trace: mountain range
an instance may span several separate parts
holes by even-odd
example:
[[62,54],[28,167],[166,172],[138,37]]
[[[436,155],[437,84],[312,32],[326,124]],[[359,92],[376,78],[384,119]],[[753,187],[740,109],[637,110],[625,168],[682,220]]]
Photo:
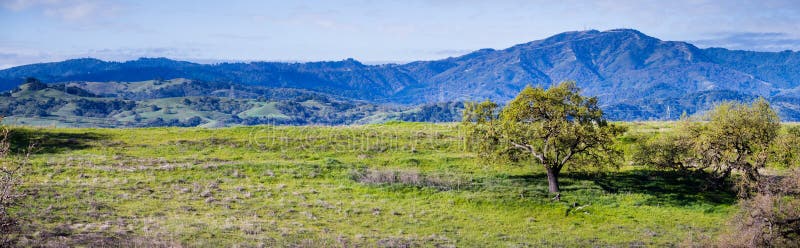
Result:
[[[586,95],[597,96],[607,116],[614,120],[655,120],[676,119],[683,113],[691,114],[704,111],[720,101],[731,100],[748,101],[761,96],[768,99],[779,112],[783,120],[800,121],[800,51],[762,52],[730,50],[722,48],[699,48],[687,42],[661,40],[630,29],[616,29],[607,31],[587,30],[561,33],[548,38],[517,45],[502,50],[482,49],[462,56],[430,61],[419,61],[402,64],[366,65],[352,59],[340,61],[296,63],[264,62],[203,64],[159,58],[146,58],[124,62],[108,62],[90,58],[26,65],[0,70],[0,90],[15,89],[29,76],[47,83],[88,82],[126,82],[181,79],[229,84],[251,89],[290,89],[307,91],[371,104],[409,106],[432,103],[490,99],[501,102],[509,101],[526,85],[546,87],[565,80],[574,80]],[[239,96],[258,97],[258,93]]]

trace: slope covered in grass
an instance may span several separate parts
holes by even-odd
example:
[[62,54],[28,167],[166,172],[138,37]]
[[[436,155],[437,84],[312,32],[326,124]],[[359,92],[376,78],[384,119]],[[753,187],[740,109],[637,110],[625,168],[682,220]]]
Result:
[[[32,194],[17,211],[27,220],[27,244],[97,245],[102,244],[220,246],[239,244],[250,246],[350,246],[356,244],[375,246],[423,245],[428,246],[671,246],[715,237],[735,210],[735,195],[726,191],[704,191],[691,179],[677,174],[624,165],[601,173],[568,171],[562,177],[562,201],[551,201],[543,171],[529,164],[494,164],[476,160],[474,154],[466,150],[459,130],[455,124],[388,123],[380,125],[330,127],[284,127],[262,126],[214,129],[194,128],[86,129],[16,128],[13,132],[17,148],[24,147],[27,139],[40,143],[24,185]],[[628,124],[632,130],[619,140],[625,149],[638,134],[668,130],[668,123]]]

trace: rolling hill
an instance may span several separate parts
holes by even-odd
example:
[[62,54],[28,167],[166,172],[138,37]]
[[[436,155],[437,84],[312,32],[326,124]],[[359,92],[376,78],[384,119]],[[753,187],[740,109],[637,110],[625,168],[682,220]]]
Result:
[[283,125],[334,125],[379,123],[393,120],[438,122],[453,121],[463,107],[460,103],[424,104],[420,106],[395,106],[381,105],[298,89],[268,88],[257,86],[238,86],[228,83],[212,83],[179,78],[170,80],[152,80],[136,82],[77,82],[54,84],[46,84],[36,81],[24,84],[10,92],[0,94],[0,115],[6,116],[4,123],[39,126],[82,127],[143,127],[166,126],[195,126],[216,127],[264,124]]

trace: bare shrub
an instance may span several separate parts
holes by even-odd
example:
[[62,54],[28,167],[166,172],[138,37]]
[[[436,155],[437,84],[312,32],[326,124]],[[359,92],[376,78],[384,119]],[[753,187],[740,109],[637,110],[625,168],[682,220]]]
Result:
[[[369,169],[363,172],[353,172],[353,179],[359,182],[367,184],[387,184],[398,183],[400,182],[396,175],[399,171],[379,170],[375,170]],[[414,172],[408,172],[411,173],[416,173]]]
[[800,169],[795,169],[785,176],[781,177],[771,177],[760,182],[759,192],[752,197],[741,202],[741,210],[731,223],[733,231],[721,237],[720,242],[723,246],[750,247],[800,247]]
[[430,175],[426,175],[414,170],[382,170],[368,169],[364,171],[357,171],[352,173],[353,180],[366,184],[380,185],[385,184],[387,185],[396,184],[417,187],[432,187],[441,190],[447,190],[458,189],[472,185],[470,180],[453,175],[442,175],[436,174]]
[[[9,211],[11,207],[19,205],[20,199],[26,196],[19,188],[22,183],[22,177],[23,171],[28,163],[29,152],[32,148],[32,145],[28,147],[27,153],[21,157],[13,155],[11,149],[11,143],[9,139],[10,130],[4,126],[0,128],[0,247],[7,247],[15,244],[19,234],[19,220]],[[2,121],[3,117],[0,117],[0,121]]]

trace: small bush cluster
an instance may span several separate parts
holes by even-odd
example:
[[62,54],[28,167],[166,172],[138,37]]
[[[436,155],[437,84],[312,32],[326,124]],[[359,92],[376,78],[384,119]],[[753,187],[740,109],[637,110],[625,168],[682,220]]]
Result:
[[445,175],[426,175],[416,171],[408,170],[404,171],[398,170],[382,170],[368,169],[363,171],[358,171],[352,172],[352,178],[356,181],[366,184],[387,185],[397,184],[415,187],[430,187],[442,190],[450,190],[454,189],[465,188],[471,185],[471,180]]

